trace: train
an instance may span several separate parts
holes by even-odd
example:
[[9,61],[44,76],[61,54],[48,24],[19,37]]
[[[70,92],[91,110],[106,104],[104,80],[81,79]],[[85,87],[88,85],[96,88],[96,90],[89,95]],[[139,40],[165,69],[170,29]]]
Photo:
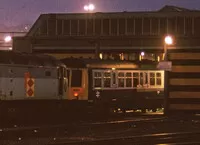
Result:
[[113,60],[85,59],[68,58],[60,60],[68,67],[68,77],[67,77],[69,81],[68,85],[68,100],[80,100],[90,102],[89,105],[99,109],[103,112],[101,109],[109,110],[112,112],[131,110],[142,110],[144,113],[147,109],[155,112],[159,108],[163,108],[164,96],[164,71],[157,69],[157,63],[150,61],[140,61],[136,62],[130,61]]
[[69,116],[75,116],[82,115],[89,112],[95,113],[103,113],[118,109],[126,110],[127,109],[151,109],[155,110],[155,109],[163,106],[164,74],[164,71],[156,69],[156,63],[147,63],[124,61],[109,60],[81,59],[68,58],[60,60],[48,55],[40,54],[35,54],[7,51],[0,51],[0,115],[1,121],[6,118],[29,119],[46,119],[49,117],[56,119],[61,116],[69,119]]
[[67,100],[66,93],[67,95],[67,87],[66,68],[60,61],[52,57],[46,55],[32,54],[16,52],[8,51],[0,51],[0,118],[0,122],[7,118],[20,118],[22,119],[35,117],[36,113],[40,118],[48,116],[56,115],[58,111],[54,108],[59,108],[61,100]]

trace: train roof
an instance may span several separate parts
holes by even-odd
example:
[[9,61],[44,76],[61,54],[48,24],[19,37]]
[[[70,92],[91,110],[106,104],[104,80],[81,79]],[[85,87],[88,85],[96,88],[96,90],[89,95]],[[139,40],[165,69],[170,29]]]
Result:
[[145,66],[151,67],[152,68],[156,68],[157,64],[157,63],[150,61],[142,61],[144,62],[139,61],[135,61],[117,60],[107,60],[93,59],[75,58],[64,58],[66,59],[61,59],[61,63],[62,61],[67,67],[74,68],[129,68],[138,69],[143,67],[145,70]]
[[54,67],[62,64],[61,63],[61,62],[55,58],[51,56],[40,54],[23,53],[19,52],[7,51],[0,51],[0,64],[13,64],[22,65],[39,66],[43,66]]

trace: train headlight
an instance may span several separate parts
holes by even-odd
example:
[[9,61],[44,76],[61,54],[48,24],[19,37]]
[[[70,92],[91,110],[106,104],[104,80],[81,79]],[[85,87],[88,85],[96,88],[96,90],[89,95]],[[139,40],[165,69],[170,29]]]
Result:
[[74,93],[74,97],[78,97],[79,94],[76,92]]

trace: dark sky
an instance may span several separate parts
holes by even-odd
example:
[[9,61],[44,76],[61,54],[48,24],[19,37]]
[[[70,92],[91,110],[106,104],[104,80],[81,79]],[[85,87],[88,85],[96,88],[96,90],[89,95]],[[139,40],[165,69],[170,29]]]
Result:
[[56,13],[78,12],[84,12],[83,8],[84,4],[88,3],[90,2],[95,4],[96,6],[96,11],[106,12],[113,11],[144,11],[155,10],[159,9],[165,5],[173,5],[187,8],[196,9],[200,9],[200,0],[0,0],[0,24],[8,25],[9,26],[13,26],[25,23],[32,23],[38,18],[41,13],[51,13],[58,12]]

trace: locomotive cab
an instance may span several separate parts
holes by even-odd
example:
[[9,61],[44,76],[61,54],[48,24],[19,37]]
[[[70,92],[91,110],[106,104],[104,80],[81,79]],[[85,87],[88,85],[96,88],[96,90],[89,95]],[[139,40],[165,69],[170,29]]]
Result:
[[68,96],[68,100],[88,100],[88,88],[87,83],[88,85],[88,80],[87,69],[81,68],[72,68],[67,70],[67,74],[69,81],[68,87],[69,87],[67,94]]

